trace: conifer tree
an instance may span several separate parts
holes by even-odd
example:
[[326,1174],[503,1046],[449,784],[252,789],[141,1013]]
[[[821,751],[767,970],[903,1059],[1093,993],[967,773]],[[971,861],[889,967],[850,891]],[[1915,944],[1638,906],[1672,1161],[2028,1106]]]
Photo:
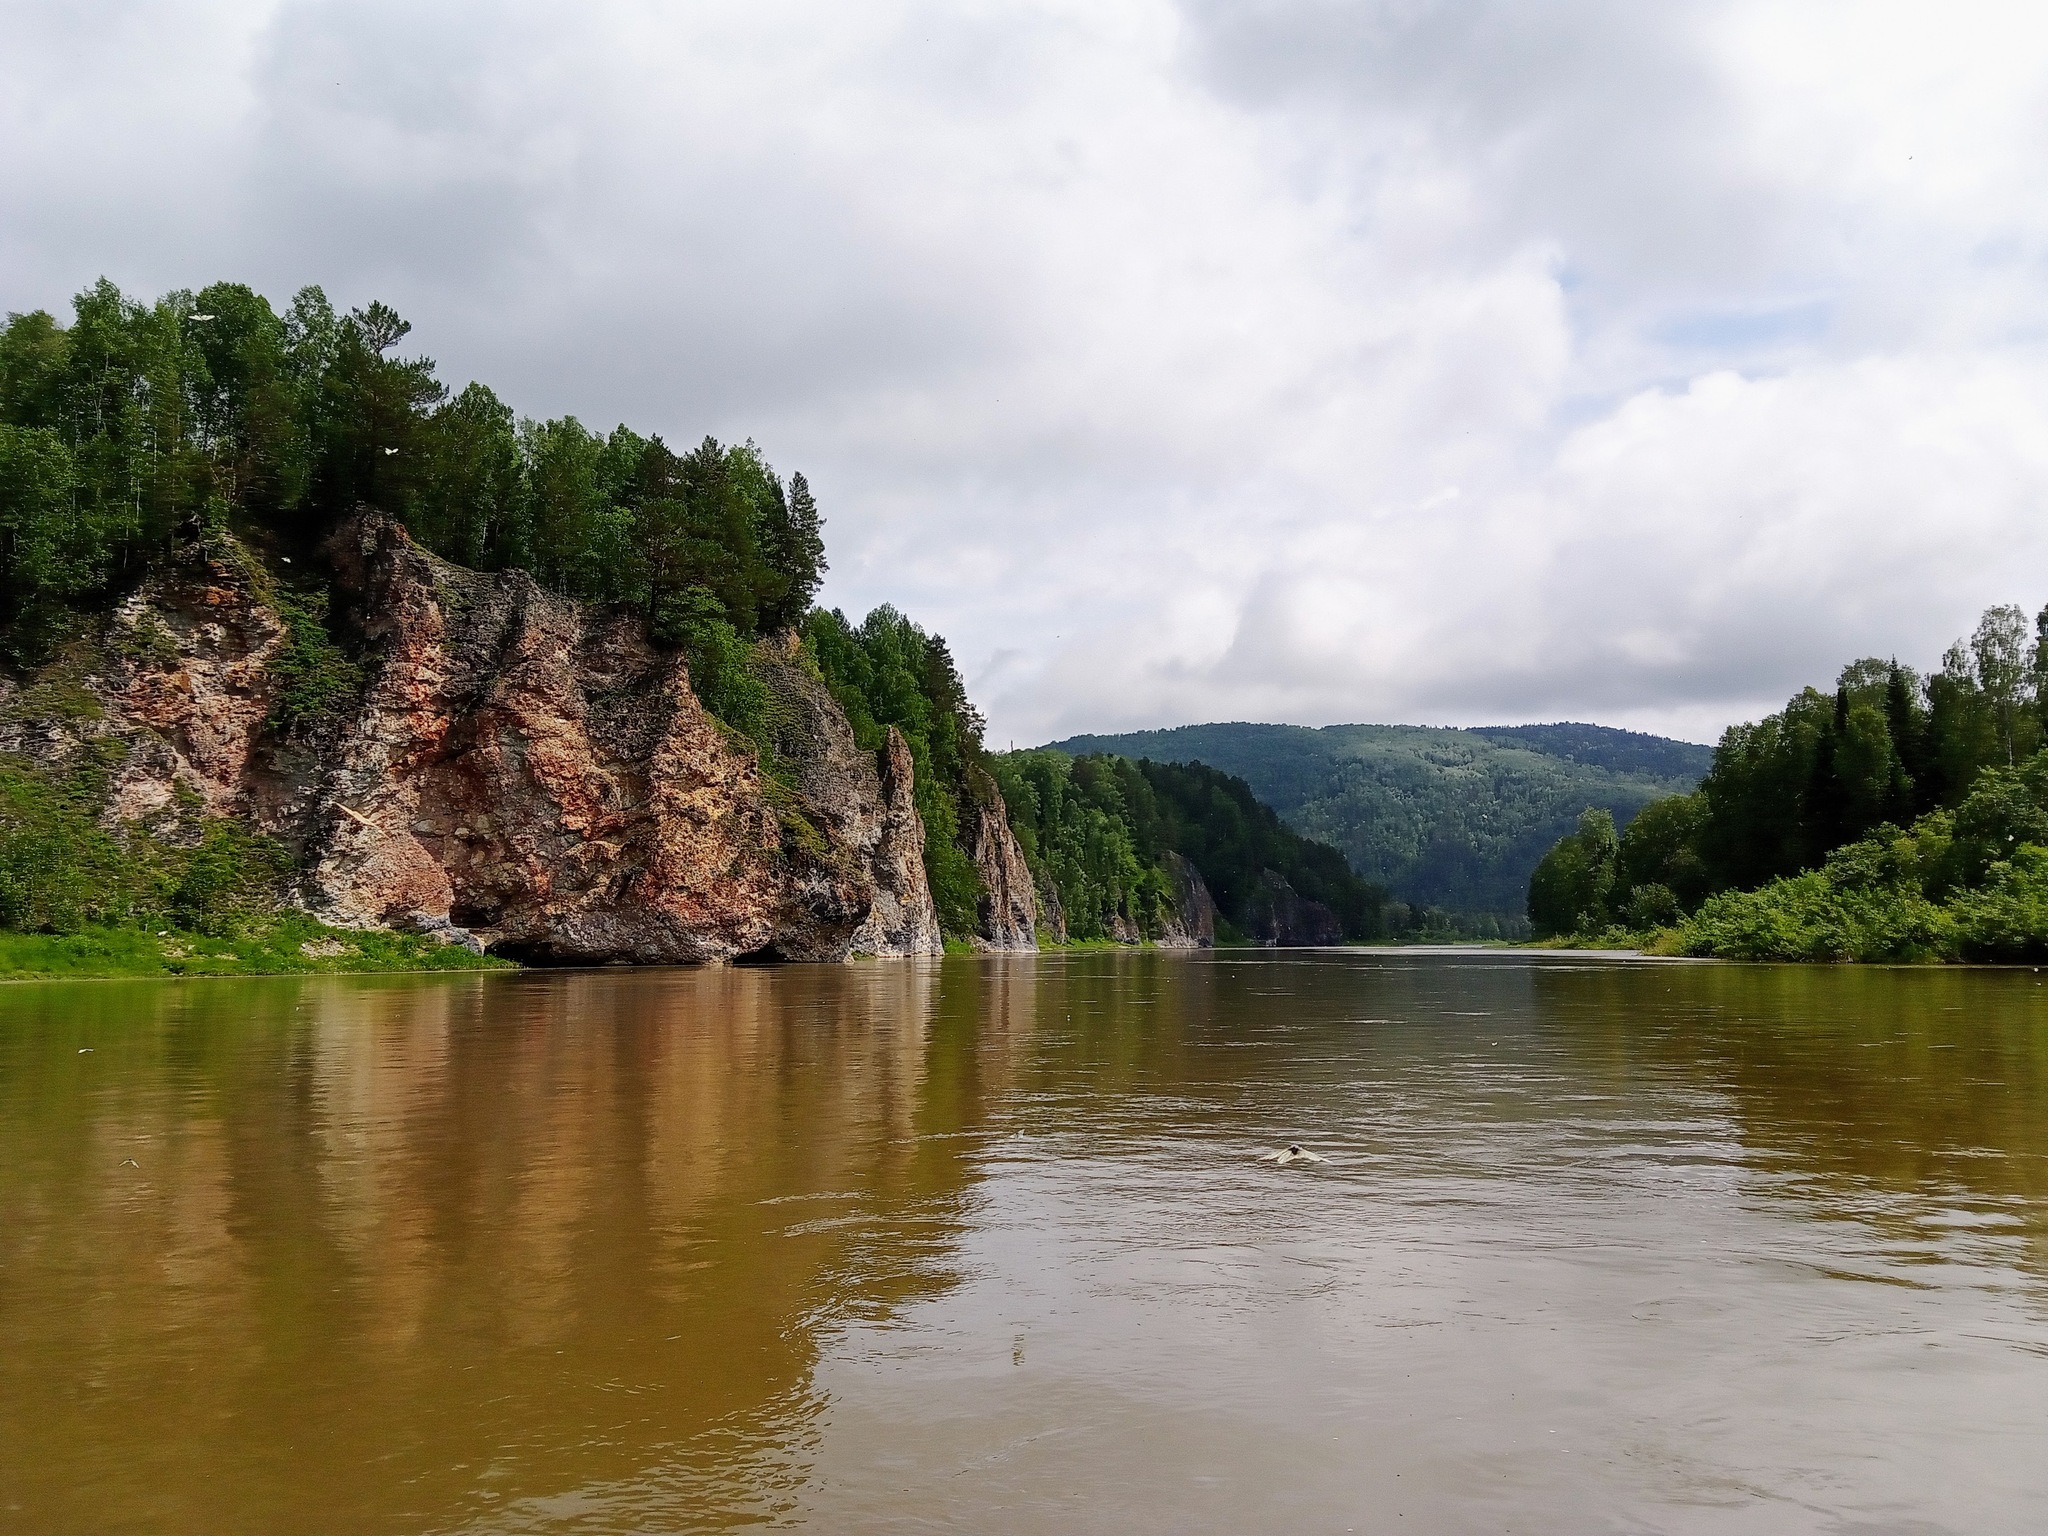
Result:
[[827,566],[822,530],[823,522],[805,476],[801,472],[792,475],[786,499],[779,484],[774,486],[774,499],[764,527],[763,555],[776,580],[773,600],[763,606],[763,628],[778,628],[796,624],[810,609]]

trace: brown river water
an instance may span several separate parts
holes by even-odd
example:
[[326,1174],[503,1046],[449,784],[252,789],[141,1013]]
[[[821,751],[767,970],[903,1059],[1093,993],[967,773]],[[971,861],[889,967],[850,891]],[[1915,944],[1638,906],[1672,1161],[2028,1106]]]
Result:
[[[803,1525],[826,1532],[2048,1532],[2048,978],[2033,972],[1669,965],[1537,956],[1344,953],[1088,954],[760,969],[0,987],[0,1532],[686,1532]],[[1327,1160],[1276,1169],[1256,1154],[1294,1139]]]

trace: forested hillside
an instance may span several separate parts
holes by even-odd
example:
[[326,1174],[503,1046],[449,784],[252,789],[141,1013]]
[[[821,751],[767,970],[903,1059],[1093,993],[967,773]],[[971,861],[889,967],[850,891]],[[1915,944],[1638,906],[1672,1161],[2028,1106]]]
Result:
[[1863,659],[1844,668],[1831,693],[1807,687],[1774,716],[1727,731],[1697,792],[1657,801],[1620,832],[1601,810],[1592,811],[1542,859],[1531,880],[1528,911],[1539,934],[1649,938],[1690,953],[1783,959],[2044,958],[2048,947],[2048,609],[2029,627],[2022,609],[2003,605],[1987,611],[1973,635],[1949,648],[1938,670],[1925,678],[1895,660]]
[[1179,854],[1198,868],[1220,912],[1225,937],[1257,930],[1274,898],[1273,875],[1295,894],[1334,913],[1345,939],[1383,937],[1385,893],[1355,875],[1338,850],[1299,835],[1256,799],[1245,781],[1212,769],[1098,755],[1075,758],[1057,750],[1000,753],[992,760],[1017,836],[1040,887],[1057,897],[1072,939],[1101,938],[1130,923],[1148,938],[1159,933],[1175,883],[1165,866],[1168,853]]
[[1163,762],[1202,762],[1240,777],[1296,831],[1339,848],[1355,870],[1411,907],[1521,919],[1531,872],[1542,855],[1588,806],[1601,807],[1622,825],[1650,800],[1691,788],[1712,760],[1710,748],[1631,732],[1577,724],[1459,730],[1404,726],[1351,725],[1322,728],[1234,723],[1074,739],[1056,745],[1069,753],[1106,752]]

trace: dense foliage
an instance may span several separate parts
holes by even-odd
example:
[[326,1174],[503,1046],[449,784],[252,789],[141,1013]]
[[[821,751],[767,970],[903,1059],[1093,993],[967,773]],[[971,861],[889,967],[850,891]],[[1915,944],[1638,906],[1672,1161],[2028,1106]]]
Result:
[[1000,755],[994,765],[1016,834],[1041,888],[1057,896],[1072,939],[1108,936],[1121,925],[1155,937],[1170,913],[1174,885],[1163,864],[1167,852],[1179,853],[1199,870],[1226,922],[1244,929],[1267,870],[1282,876],[1300,896],[1332,908],[1350,939],[1380,936],[1385,894],[1354,874],[1336,849],[1300,836],[1255,798],[1245,781],[1204,766],[1141,761],[1101,754],[1075,758],[1045,749]]
[[914,760],[914,798],[926,828],[925,868],[941,924],[949,937],[964,937],[976,930],[983,885],[965,844],[981,807],[992,804],[983,718],[968,699],[962,679],[944,639],[927,633],[891,606],[882,605],[855,626],[838,610],[813,610],[804,626],[804,639],[862,747],[879,751],[889,725],[902,732]]
[[1698,791],[1649,805],[1617,838],[1612,821],[1590,809],[1541,862],[1531,879],[1528,912],[1539,935],[1668,930],[1691,952],[1779,958],[1976,958],[2037,952],[2023,927],[2042,865],[2031,849],[2048,841],[2048,610],[2029,628],[2020,609],[1988,610],[1972,636],[1949,649],[1939,671],[1924,680],[1896,661],[1860,660],[1843,669],[1831,696],[1809,687],[1768,719],[1728,730]]
[[1676,932],[1676,946],[1689,953],[1751,959],[1840,960],[1954,959],[2015,962],[2048,960],[2048,754],[2037,754],[2017,768],[1987,767],[1957,808],[1932,811],[1905,830],[1883,823],[1863,837],[1832,850],[1818,869],[1773,879],[1754,891],[1731,890],[1710,897]]
[[600,436],[573,419],[522,421],[482,383],[450,395],[429,359],[392,355],[410,326],[382,303],[339,316],[319,288],[302,289],[282,315],[249,287],[225,283],[140,305],[104,280],[79,295],[69,327],[44,312],[10,315],[0,337],[0,649],[18,661],[46,654],[72,607],[118,589],[172,543],[209,523],[227,523],[287,547],[308,547],[363,504],[397,516],[425,546],[473,568],[521,567],[568,596],[641,608],[659,639],[715,654],[726,641],[795,623],[808,611],[825,565],[820,515],[801,474],[783,483],[752,445],[723,446],[709,439],[683,454],[622,426]]
[[1011,824],[1041,893],[1041,905],[1057,902],[1070,940],[1089,941],[1134,931],[1148,939],[1158,937],[1173,914],[1175,884],[1161,864],[1158,800],[1136,766],[1124,759],[1097,756],[1074,759],[1050,750],[1007,753],[995,759],[995,774],[1008,807]]
[[1396,927],[1436,932],[1445,927],[1511,935],[1522,928],[1525,895],[1534,865],[1588,804],[1602,806],[1622,823],[1653,798],[1693,788],[1712,756],[1705,747],[1596,726],[1560,725],[1458,730],[1397,726],[1337,726],[1320,729],[1272,725],[1218,724],[1125,735],[1074,738],[1058,749],[1184,763],[1199,761],[1241,778],[1297,832],[1338,848],[1362,877],[1389,890],[1404,910]]

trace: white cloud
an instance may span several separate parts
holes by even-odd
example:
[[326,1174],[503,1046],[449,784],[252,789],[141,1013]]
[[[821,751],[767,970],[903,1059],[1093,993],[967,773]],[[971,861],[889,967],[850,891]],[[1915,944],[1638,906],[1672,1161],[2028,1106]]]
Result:
[[1582,717],[1708,733],[1868,650],[1927,660],[1990,601],[2041,601],[2042,407],[2048,400],[2043,142],[2048,25],[2028,7],[1762,3],[1098,0],[1093,3],[401,6],[388,4],[62,8],[14,1],[0,63],[0,256],[7,307],[55,306],[101,271],[142,292],[236,275],[280,297],[304,281],[397,303],[451,381],[483,376],[525,411],[759,440],[778,464],[808,471],[830,516],[835,602],[892,601],[950,635],[1002,740],[1211,718],[1487,720]]

